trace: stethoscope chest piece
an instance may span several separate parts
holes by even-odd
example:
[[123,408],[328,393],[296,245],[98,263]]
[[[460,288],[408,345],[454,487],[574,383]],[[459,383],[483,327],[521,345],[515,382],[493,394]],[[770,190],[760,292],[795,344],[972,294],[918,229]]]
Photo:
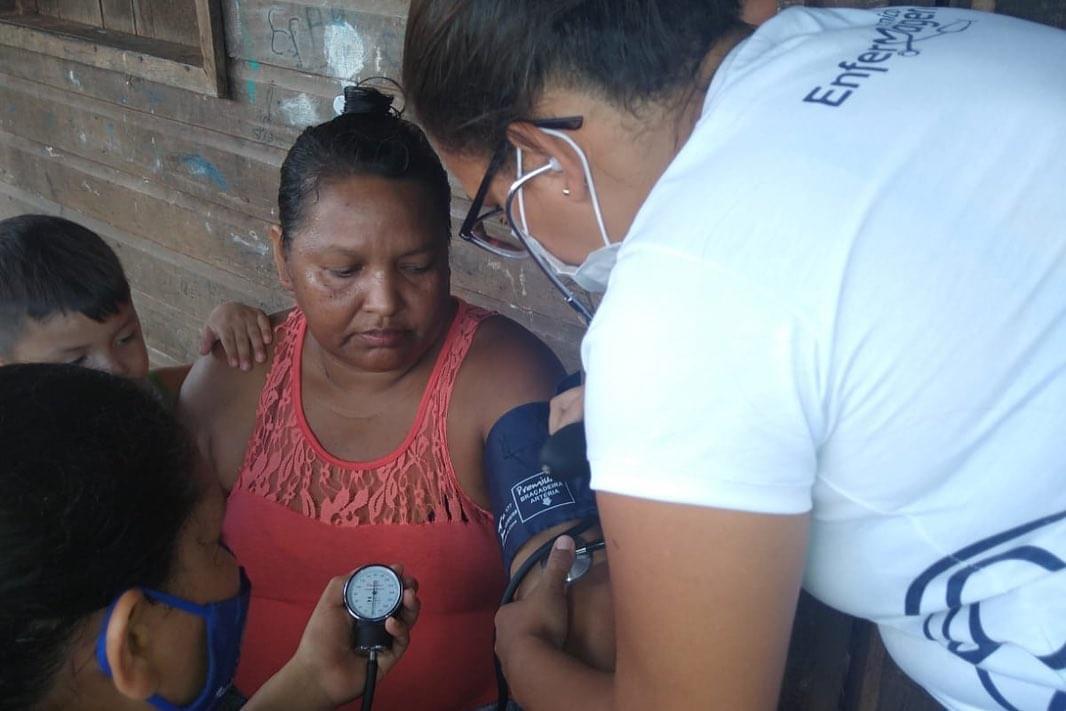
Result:
[[[594,552],[605,548],[605,543],[601,540],[587,545],[579,535],[573,535],[576,544],[575,557],[565,580],[567,585],[573,584],[584,577],[592,567]],[[544,555],[539,562],[542,568],[546,567],[549,555]]]
[[360,567],[346,581],[343,593],[345,607],[354,621],[352,642],[355,650],[363,655],[392,648],[392,638],[385,628],[385,621],[398,613],[402,605],[403,583],[398,574],[388,566],[376,564]]

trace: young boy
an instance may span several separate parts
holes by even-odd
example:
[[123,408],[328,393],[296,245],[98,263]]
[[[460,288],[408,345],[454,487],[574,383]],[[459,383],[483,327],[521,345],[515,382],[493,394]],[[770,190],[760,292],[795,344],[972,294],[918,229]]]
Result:
[[[148,378],[167,400],[175,399],[190,366],[168,368],[150,372],[146,345],[123,268],[113,250],[94,232],[67,219],[42,215],[23,215],[0,221],[0,364],[41,362],[77,364],[134,379]],[[264,343],[269,343],[272,335],[269,319],[262,311],[236,303],[228,303],[214,308],[202,332],[201,353],[209,352],[216,341],[221,341],[231,366],[249,369],[253,363],[265,360]]]

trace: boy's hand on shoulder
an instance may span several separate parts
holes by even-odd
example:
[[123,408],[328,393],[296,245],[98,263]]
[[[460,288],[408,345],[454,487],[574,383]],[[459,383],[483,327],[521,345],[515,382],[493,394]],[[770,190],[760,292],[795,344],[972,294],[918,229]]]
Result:
[[269,316],[261,310],[236,302],[227,302],[216,307],[211,313],[202,330],[200,352],[203,356],[209,354],[216,343],[221,343],[230,367],[239,368],[246,371],[252,369],[253,363],[264,363],[267,357],[266,346],[272,342],[273,332]]

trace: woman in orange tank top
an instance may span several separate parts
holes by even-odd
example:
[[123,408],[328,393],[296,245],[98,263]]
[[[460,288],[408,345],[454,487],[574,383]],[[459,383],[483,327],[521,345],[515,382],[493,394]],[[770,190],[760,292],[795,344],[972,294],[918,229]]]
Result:
[[371,89],[349,90],[345,114],[302,133],[283,163],[279,199],[280,225],[271,230],[279,281],[295,298],[296,308],[277,321],[269,361],[245,373],[228,367],[223,357],[209,356],[197,363],[182,389],[180,409],[229,494],[223,535],[252,580],[252,597],[237,684],[251,694],[294,652],[304,625],[326,580],[364,563],[400,561],[420,583],[421,618],[407,654],[377,689],[375,709],[467,711],[494,701],[493,618],[505,581],[482,469],[483,441],[498,418],[517,404],[549,398],[562,370],[549,348],[513,321],[468,305],[449,295],[450,191],[444,171],[421,131],[390,109],[390,98]]

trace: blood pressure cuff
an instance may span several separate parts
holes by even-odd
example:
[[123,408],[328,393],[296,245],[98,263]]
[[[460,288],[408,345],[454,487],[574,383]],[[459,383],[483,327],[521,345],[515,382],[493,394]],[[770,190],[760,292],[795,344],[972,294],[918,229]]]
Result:
[[558,480],[543,471],[540,462],[540,452],[548,438],[549,405],[545,402],[535,402],[516,407],[501,417],[493,427],[486,441],[484,453],[484,467],[499,540],[506,568],[509,573],[516,553],[534,535],[561,523],[597,515],[595,499],[587,476],[567,481]]

